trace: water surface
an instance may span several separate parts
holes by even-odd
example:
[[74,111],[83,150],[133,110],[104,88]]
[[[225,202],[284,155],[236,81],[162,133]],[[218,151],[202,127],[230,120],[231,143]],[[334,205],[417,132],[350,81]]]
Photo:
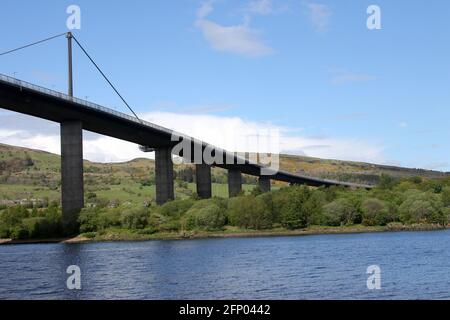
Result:
[[[429,232],[410,232],[288,237],[212,239],[200,240],[128,242],[113,242],[78,244],[41,244],[0,246],[0,299],[329,299],[450,299],[450,231]],[[68,290],[66,286],[66,268],[70,265],[78,265],[82,273],[82,290]],[[369,265],[378,265],[381,269],[381,290],[368,290],[366,269]]]

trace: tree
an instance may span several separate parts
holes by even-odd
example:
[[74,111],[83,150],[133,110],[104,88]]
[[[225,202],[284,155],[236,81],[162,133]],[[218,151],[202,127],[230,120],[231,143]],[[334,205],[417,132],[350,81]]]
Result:
[[187,211],[184,217],[184,228],[188,230],[200,229],[207,230],[219,230],[223,228],[226,222],[225,210],[226,208],[224,201],[222,199],[215,198],[211,199],[207,199],[199,201]]
[[385,202],[375,198],[367,198],[362,203],[362,209],[363,215],[362,224],[369,226],[379,225],[383,226],[390,222],[389,217],[389,211],[387,206]]
[[416,191],[414,192],[409,192],[406,199],[399,208],[399,214],[401,222],[406,223],[438,223],[444,226],[447,222],[447,215],[439,195],[433,193]]
[[450,207],[450,187],[447,186],[442,189],[441,196],[442,201],[444,206],[446,207]]
[[324,206],[324,213],[326,224],[333,226],[338,226],[344,224],[353,224],[353,220],[357,212],[356,208],[354,206],[350,200],[345,198],[339,198]]
[[271,207],[267,201],[262,195],[257,197],[251,195],[249,196],[241,196],[230,199],[229,201],[227,213],[231,224],[234,225],[245,228],[260,229],[266,229],[272,227],[273,217]]
[[307,203],[312,194],[311,190],[307,187],[303,186],[293,190],[292,197],[288,203],[282,208],[281,217],[281,222],[284,227],[288,229],[294,229],[305,228],[309,226],[310,222],[312,202]]

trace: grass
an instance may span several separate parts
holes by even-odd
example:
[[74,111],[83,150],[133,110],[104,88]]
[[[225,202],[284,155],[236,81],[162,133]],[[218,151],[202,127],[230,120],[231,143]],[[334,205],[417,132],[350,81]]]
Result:
[[[121,202],[129,202],[133,204],[142,204],[144,200],[154,199],[156,193],[155,186],[143,186],[138,183],[131,183],[110,186],[106,185],[86,186],[86,194],[91,193],[95,193],[98,198],[113,200],[117,200]],[[17,200],[37,198],[41,199],[47,197],[51,201],[55,200],[59,202],[60,196],[60,189],[53,189],[48,187],[17,184],[0,184],[0,200]],[[195,183],[189,183],[186,189],[175,186],[176,194],[176,198],[185,198],[191,196],[196,191],[196,187]],[[212,195],[219,197],[228,197],[228,188],[227,184],[212,183]],[[248,194],[256,185],[244,184],[242,189]]]

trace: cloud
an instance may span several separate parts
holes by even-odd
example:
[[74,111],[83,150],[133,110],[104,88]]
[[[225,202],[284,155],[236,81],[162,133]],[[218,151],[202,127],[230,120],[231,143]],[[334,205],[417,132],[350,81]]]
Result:
[[207,20],[197,20],[195,24],[202,32],[204,37],[212,48],[218,51],[230,52],[250,57],[258,57],[272,54],[274,50],[265,44],[260,38],[260,32],[245,25],[226,26],[222,26],[214,22]]
[[405,122],[401,122],[397,125],[401,128],[407,128],[408,126],[409,125]]
[[248,5],[246,9],[247,12],[263,15],[267,15],[273,13],[274,11],[272,0],[252,0]]
[[316,30],[320,32],[323,32],[327,30],[329,25],[332,14],[331,9],[327,5],[309,2],[303,3],[307,10],[307,14],[311,23]]
[[[213,1],[201,3],[202,4],[197,11],[197,18],[194,25],[201,30],[204,38],[214,50],[233,53],[249,57],[258,57],[272,54],[274,51],[271,47],[265,44],[261,37],[261,33],[260,31],[249,26],[249,16],[244,17],[244,22],[241,24],[228,26],[224,26],[206,18],[213,10]],[[262,7],[258,10],[263,10]]]
[[214,1],[210,0],[212,1],[207,1],[203,2],[199,8],[197,10],[196,15],[198,19],[202,19],[207,17],[213,10],[214,9],[213,6]]
[[372,81],[377,79],[378,78],[372,75],[361,73],[356,73],[343,69],[337,69],[335,70],[331,70],[332,75],[330,80],[331,84],[336,85],[342,85],[350,83],[355,83]]
[[[170,112],[152,112],[139,115],[140,117],[159,125],[176,130],[230,151],[265,152],[274,152],[307,155],[312,157],[382,163],[386,162],[383,146],[362,140],[351,138],[315,137],[307,136],[292,128],[274,125],[269,123],[249,121],[238,117],[227,117],[214,115],[182,114]],[[59,154],[60,148],[59,126],[49,126],[52,130],[46,130],[41,134],[40,127],[45,127],[49,122],[30,117],[11,113],[11,117],[16,117],[15,125],[0,129],[0,139],[2,143],[37,149]],[[84,137],[83,146],[85,159],[98,162],[121,162],[140,157],[153,158],[153,154],[144,153],[140,152],[136,144],[84,131]],[[22,126],[20,119],[28,118],[28,123],[35,121],[35,125]],[[269,139],[271,143],[266,143]]]

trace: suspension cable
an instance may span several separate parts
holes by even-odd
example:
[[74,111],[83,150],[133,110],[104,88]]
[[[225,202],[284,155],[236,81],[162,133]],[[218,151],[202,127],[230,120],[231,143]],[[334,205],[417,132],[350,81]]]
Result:
[[67,32],[64,33],[60,34],[41,40],[30,44],[29,44],[4,52],[0,53],[0,57],[1,56],[27,48],[44,42],[60,37],[67,34]]
[[141,120],[123,97],[118,91],[108,78],[96,63],[91,57],[80,43],[75,36],[71,35],[77,44],[88,58],[100,73],[103,77],[124,103],[128,108],[141,123]]
[[[91,57],[80,43],[72,33],[72,37],[83,52],[100,73],[107,82],[128,108],[139,121],[141,121],[141,120],[123,97],[100,68],[97,64]],[[17,48],[0,53],[0,57],[1,56],[21,50],[41,43],[69,34],[66,32],[63,33],[59,34],[39,41],[22,46]]]

